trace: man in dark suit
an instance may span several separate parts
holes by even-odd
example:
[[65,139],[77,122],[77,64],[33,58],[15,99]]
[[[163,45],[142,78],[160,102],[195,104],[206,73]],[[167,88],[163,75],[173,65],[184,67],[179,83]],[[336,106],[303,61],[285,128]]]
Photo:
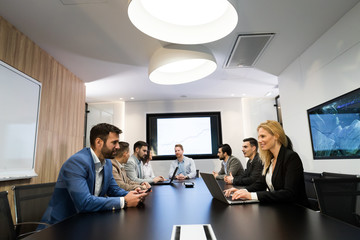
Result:
[[119,148],[119,135],[122,131],[113,125],[102,123],[93,127],[90,132],[90,140],[91,148],[85,148],[70,157],[63,165],[60,171],[53,195],[41,221],[49,224],[53,224],[63,220],[77,213],[84,212],[92,212],[118,209],[137,206],[148,194],[141,191],[135,191],[127,192],[119,187],[113,177],[112,172],[112,165],[109,159],[113,158]]
[[247,138],[243,140],[243,144],[242,149],[244,156],[248,158],[246,170],[241,174],[237,176],[230,175],[225,177],[224,180],[227,184],[230,184],[244,186],[250,185],[256,181],[261,175],[263,167],[262,162],[257,151],[258,149],[258,143],[256,139],[252,138]]

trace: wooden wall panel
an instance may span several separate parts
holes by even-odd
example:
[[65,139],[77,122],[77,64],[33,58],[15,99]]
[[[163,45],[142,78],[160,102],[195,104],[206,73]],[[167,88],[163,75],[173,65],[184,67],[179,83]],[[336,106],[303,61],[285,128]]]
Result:
[[0,59],[10,65],[42,83],[38,136],[36,155],[35,170],[38,176],[29,180],[17,180],[0,182],[0,191],[9,191],[9,201],[14,215],[13,193],[11,189],[12,185],[43,183],[56,181],[60,169],[62,165],[71,155],[80,150],[83,146],[84,117],[85,107],[85,86],[83,82],[23,34],[16,29],[9,23],[4,18],[0,17]]

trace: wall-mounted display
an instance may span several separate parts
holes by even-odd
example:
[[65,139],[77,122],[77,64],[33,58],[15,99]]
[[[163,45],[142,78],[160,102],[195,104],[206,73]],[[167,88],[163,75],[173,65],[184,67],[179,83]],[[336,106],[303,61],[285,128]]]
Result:
[[357,89],[326,102],[307,110],[309,124],[311,137],[313,155],[314,159],[337,159],[360,158],[360,88]]

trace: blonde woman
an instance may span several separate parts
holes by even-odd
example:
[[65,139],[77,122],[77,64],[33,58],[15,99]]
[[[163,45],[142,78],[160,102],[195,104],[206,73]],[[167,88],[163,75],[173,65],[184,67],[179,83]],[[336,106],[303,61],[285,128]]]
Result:
[[296,152],[292,151],[291,147],[288,146],[288,139],[284,132],[284,130],[278,122],[268,120],[268,121],[260,124],[257,129],[258,133],[258,140],[260,151],[260,155],[264,165],[261,178],[253,184],[243,189],[232,188],[225,191],[225,196],[229,196],[233,193],[232,198],[233,200],[242,198],[249,199],[257,199],[261,202],[291,202],[300,204],[304,206],[308,206],[303,174],[303,166],[300,158]]

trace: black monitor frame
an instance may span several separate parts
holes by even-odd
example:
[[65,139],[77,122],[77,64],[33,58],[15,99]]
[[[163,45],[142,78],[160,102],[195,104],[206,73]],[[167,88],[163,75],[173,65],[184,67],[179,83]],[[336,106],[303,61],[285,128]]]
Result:
[[175,159],[175,153],[172,155],[157,155],[157,119],[170,118],[180,118],[203,117],[210,117],[211,137],[212,137],[211,142],[212,154],[186,154],[186,149],[184,149],[186,156],[195,159],[209,159],[218,158],[217,154],[219,145],[223,144],[222,143],[221,112],[182,112],[180,113],[156,113],[146,114],[146,140],[149,145],[149,149],[152,149],[153,153],[153,160],[168,160]]

